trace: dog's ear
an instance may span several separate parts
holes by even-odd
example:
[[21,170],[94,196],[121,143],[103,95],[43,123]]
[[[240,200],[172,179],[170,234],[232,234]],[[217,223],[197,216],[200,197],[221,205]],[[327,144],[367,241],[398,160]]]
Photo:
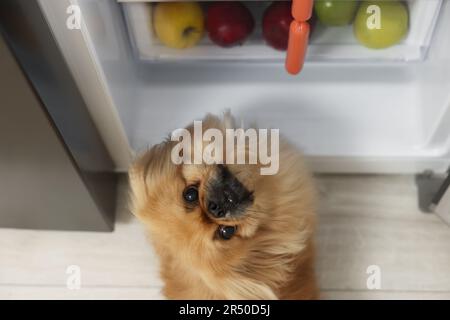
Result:
[[236,126],[236,122],[229,109],[225,111],[222,118],[219,117],[209,113],[202,119],[202,127],[203,131],[205,131],[212,128],[221,130],[223,134],[225,134],[225,130],[228,129],[234,129]]
[[223,119],[223,124],[226,130],[227,129],[234,129],[236,126],[235,119],[232,115],[230,110],[228,110],[224,112]]
[[209,129],[218,129],[224,133],[226,128],[225,121],[216,116],[211,114],[207,114],[202,120],[202,127],[203,131],[205,131]]
[[145,173],[147,165],[150,160],[150,154],[147,152],[139,156],[133,163],[131,167],[128,171],[128,176],[130,191],[129,199],[130,203],[130,208],[133,214],[137,215],[143,205],[146,201],[146,180]]
[[130,190],[130,207],[133,214],[138,215],[141,210],[145,207],[148,200],[149,190],[153,187],[152,185],[159,182],[156,175],[169,177],[175,174],[176,169],[170,159],[170,154],[172,147],[171,141],[166,141],[155,146],[138,157],[134,162],[129,170],[128,174]]

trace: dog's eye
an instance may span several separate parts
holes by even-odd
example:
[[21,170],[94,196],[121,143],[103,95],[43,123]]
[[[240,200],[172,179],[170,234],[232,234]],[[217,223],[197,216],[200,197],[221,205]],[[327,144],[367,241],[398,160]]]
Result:
[[218,229],[218,233],[221,238],[225,240],[228,240],[232,238],[236,231],[236,228],[238,227],[232,226],[228,226],[220,225]]
[[189,186],[184,190],[183,195],[184,200],[189,203],[193,203],[198,201],[198,189],[194,186]]

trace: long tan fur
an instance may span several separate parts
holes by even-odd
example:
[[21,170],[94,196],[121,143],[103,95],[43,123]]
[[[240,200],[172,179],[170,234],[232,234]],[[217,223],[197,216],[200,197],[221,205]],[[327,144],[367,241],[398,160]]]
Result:
[[[301,154],[285,140],[280,140],[280,167],[277,175],[259,175],[258,165],[231,165],[230,169],[241,182],[254,192],[254,202],[241,218],[228,222],[238,226],[238,234],[229,241],[220,241],[212,236],[220,223],[205,215],[203,183],[213,174],[214,165],[174,165],[169,157],[175,142],[167,141],[154,147],[137,159],[130,171],[131,203],[133,213],[146,225],[151,240],[160,259],[162,278],[165,284],[164,289],[165,296],[172,299],[314,299],[319,297],[314,272],[315,191],[310,176],[304,166]],[[187,212],[181,196],[185,186],[200,180],[200,206],[192,211]],[[223,120],[208,115],[203,121],[203,128],[217,128],[223,130],[233,122],[227,117]]]

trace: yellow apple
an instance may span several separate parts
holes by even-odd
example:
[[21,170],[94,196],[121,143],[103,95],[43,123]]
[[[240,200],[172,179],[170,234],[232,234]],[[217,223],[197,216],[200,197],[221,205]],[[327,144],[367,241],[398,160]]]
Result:
[[155,5],[153,12],[153,26],[156,35],[161,42],[168,47],[180,49],[192,47],[198,43],[202,37],[204,32],[204,18],[202,9],[198,3],[194,2],[160,2]]
[[360,43],[367,47],[375,49],[380,49],[389,47],[398,43],[405,37],[408,32],[409,20],[407,5],[402,1],[398,1],[392,0],[388,1],[376,0],[369,0],[362,3],[359,8],[354,23],[354,32],[355,36]]

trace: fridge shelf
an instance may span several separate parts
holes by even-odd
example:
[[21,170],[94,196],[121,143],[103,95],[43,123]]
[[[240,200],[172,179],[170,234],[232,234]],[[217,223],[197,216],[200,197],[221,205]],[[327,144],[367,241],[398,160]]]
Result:
[[[232,61],[283,62],[285,58],[285,52],[276,50],[268,46],[264,41],[261,30],[261,22],[264,10],[271,3],[267,1],[247,1],[243,3],[251,10],[255,20],[255,29],[253,33],[242,46],[227,48],[222,48],[212,43],[206,34],[197,46],[186,49],[172,49],[163,45],[154,34],[152,24],[152,2],[122,1],[122,5],[130,39],[135,53],[138,60],[151,62],[174,61]],[[408,34],[401,43],[386,49],[369,49],[360,44],[354,37],[352,25],[341,27],[327,27],[317,22],[311,37],[307,55],[307,61],[347,61],[352,62],[365,61],[398,62],[421,61],[425,58],[438,15],[442,0],[408,0],[410,25]]]

